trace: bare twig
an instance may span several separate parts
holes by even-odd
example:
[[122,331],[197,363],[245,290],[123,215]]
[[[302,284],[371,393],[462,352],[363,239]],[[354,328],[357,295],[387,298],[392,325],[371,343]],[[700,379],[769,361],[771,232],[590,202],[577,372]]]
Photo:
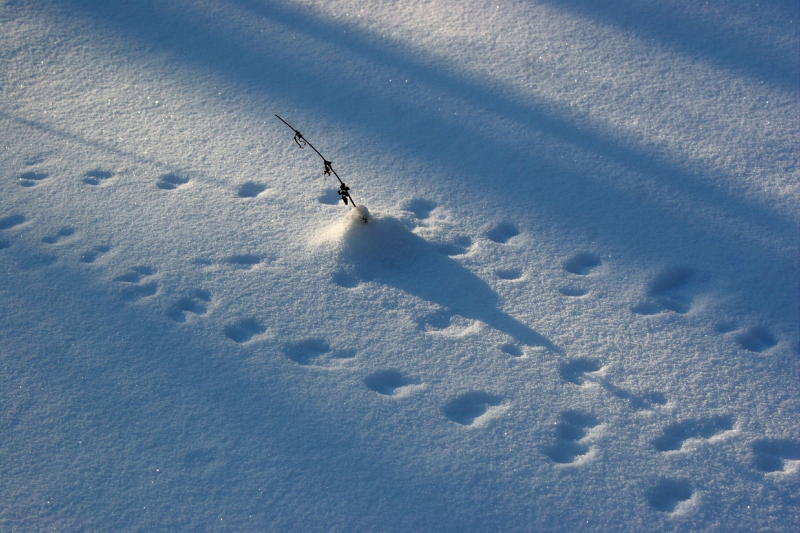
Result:
[[326,159],[301,133],[277,114],[275,116],[291,129],[295,132],[294,141],[301,149],[307,146],[311,147],[323,161],[324,165],[323,174],[327,176],[332,174],[336,177],[340,184],[338,191],[338,193],[345,205],[348,205],[348,200],[354,207],[358,207],[349,192],[350,188],[346,186],[332,166],[332,162]]

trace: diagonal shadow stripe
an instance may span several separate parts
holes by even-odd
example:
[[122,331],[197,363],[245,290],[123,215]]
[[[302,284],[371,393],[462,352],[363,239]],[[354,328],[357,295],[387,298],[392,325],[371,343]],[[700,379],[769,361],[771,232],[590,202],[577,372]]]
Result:
[[[741,249],[741,235],[722,236],[734,221],[744,235],[770,235],[772,243],[754,241],[750,246],[755,257],[783,255],[795,244],[775,231],[794,222],[756,202],[725,192],[713,184],[720,175],[712,171],[697,173],[671,162],[665,157],[651,154],[559,114],[551,106],[541,102],[517,103],[498,90],[409,58],[343,24],[322,20],[280,5],[240,1],[255,14],[290,29],[315,37],[364,58],[419,77],[450,98],[460,98],[529,129],[545,132],[559,144],[594,157],[593,163],[600,166],[586,169],[585,161],[564,161],[563,154],[536,153],[508,146],[501,132],[468,130],[411,108],[405,109],[404,127],[373,120],[398,103],[391,98],[322,69],[303,68],[308,59],[301,46],[294,50],[260,50],[239,36],[227,34],[199,16],[175,13],[154,2],[141,2],[134,6],[117,6],[93,9],[80,2],[65,0],[97,23],[112,27],[124,36],[144,42],[155,50],[166,51],[188,64],[211,69],[252,89],[303,103],[303,107],[323,116],[335,115],[336,119],[362,131],[369,131],[390,145],[402,147],[418,157],[476,178],[477,187],[496,188],[503,175],[525,173],[537,168],[536,175],[551,177],[545,188],[539,177],[523,184],[519,194],[537,194],[540,206],[558,216],[571,189],[579,186],[588,198],[607,196],[607,184],[596,184],[590,174],[608,170],[600,162],[634,173],[673,191],[678,199],[673,206],[638,198],[629,190],[618,189],[618,206],[647,209],[650,228],[641,231],[671,228],[677,233],[698,233],[729,250]],[[409,127],[442,141],[436,146],[427,146],[413,140]],[[716,212],[717,220],[691,221],[691,217],[706,211]],[[373,111],[350,115],[346,111],[355,107]],[[450,151],[442,149],[445,142]]]
[[[712,15],[706,17],[698,16],[696,8],[692,14],[684,12],[678,2],[644,2],[633,0],[544,0],[555,8],[600,22],[637,35],[692,57],[699,57],[716,66],[759,81],[765,81],[784,90],[796,92],[800,81],[800,69],[797,26],[790,21],[800,18],[798,3],[775,0],[761,1],[758,6],[739,2],[714,2],[713,10],[724,10],[734,24],[746,19],[751,25],[757,24],[758,35],[744,35],[721,17]],[[775,12],[781,15],[777,20],[784,19],[782,35],[774,35],[779,30],[764,20]],[[789,50],[777,44],[777,36],[792,41],[793,49]]]

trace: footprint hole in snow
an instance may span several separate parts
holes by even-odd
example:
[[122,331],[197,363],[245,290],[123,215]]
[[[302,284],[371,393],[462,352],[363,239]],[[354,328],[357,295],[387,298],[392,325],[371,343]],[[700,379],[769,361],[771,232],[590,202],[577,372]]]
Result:
[[428,219],[431,213],[438,205],[434,202],[426,199],[414,198],[403,207],[403,211],[408,211],[414,214],[417,219]]
[[86,184],[95,186],[100,184],[101,182],[110,178],[113,176],[113,172],[99,169],[96,169],[85,172],[82,182]]
[[492,241],[501,244],[505,244],[512,238],[520,234],[519,229],[513,224],[509,222],[503,222],[488,231],[486,235]]
[[92,249],[81,254],[78,260],[82,263],[92,263],[101,255],[111,250],[111,246],[107,245],[99,245],[92,248]]
[[521,348],[516,345],[508,343],[500,346],[500,350],[505,353],[513,357],[522,357],[524,354]]
[[796,461],[800,460],[800,442],[786,439],[760,439],[753,443],[752,448],[754,455],[754,461],[757,468],[766,473],[782,471],[786,470],[786,461]]
[[689,499],[693,495],[693,490],[689,481],[685,479],[662,479],[654,486],[646,492],[646,498],[648,502],[655,510],[663,512],[674,512],[680,503]]
[[161,176],[157,182],[156,181],[156,185],[159,189],[166,190],[173,190],[189,182],[189,179],[178,175],[174,173],[169,173]]
[[308,338],[285,346],[283,351],[285,356],[291,360],[301,365],[307,365],[312,364],[313,360],[327,353],[331,352],[331,347],[324,339],[318,338]]
[[0,218],[0,230],[6,230],[12,228],[21,224],[26,220],[24,216],[20,214],[16,214]]
[[190,292],[192,297],[199,299],[207,303],[211,301],[211,295],[210,291],[203,289],[195,289]]
[[153,296],[157,293],[158,287],[157,282],[149,282],[141,284],[133,284],[128,286],[123,289],[121,294],[124,300],[134,301]]
[[49,174],[45,173],[33,172],[25,172],[19,176],[19,184],[24,187],[33,187],[39,182],[47,178],[48,178]]
[[586,455],[591,450],[588,445],[572,440],[563,440],[563,439],[552,445],[545,447],[543,451],[553,461],[560,464],[567,464],[575,462],[578,457]]
[[372,374],[364,379],[364,383],[369,389],[380,394],[390,396],[396,395],[397,390],[408,386],[418,384],[419,380],[408,376],[401,372],[394,370],[384,370]]
[[463,394],[446,404],[443,410],[446,417],[452,421],[462,425],[473,425],[477,419],[486,414],[489,408],[500,405],[502,401],[502,397],[492,394],[480,391],[474,391]]
[[736,340],[741,347],[751,352],[760,353],[768,350],[778,344],[777,340],[769,330],[762,326],[755,326],[737,335]]
[[199,315],[207,314],[207,310],[206,306],[199,302],[198,298],[182,297],[173,303],[168,312],[168,316],[174,321],[182,323],[186,321],[186,313],[191,313]]
[[683,446],[686,440],[696,438],[708,439],[722,432],[733,430],[734,421],[733,417],[729,415],[719,415],[714,417],[698,419],[689,419],[668,426],[663,430],[663,434],[652,442],[657,451],[663,452],[680,450]]
[[588,275],[592,270],[601,265],[601,261],[598,255],[590,252],[581,252],[569,259],[564,265],[564,269],[568,272],[578,275]]
[[255,198],[266,190],[267,186],[251,181],[239,185],[237,195],[242,198]]
[[519,269],[501,269],[495,271],[495,275],[500,279],[510,281],[516,280],[520,279],[522,275],[522,271]]
[[676,291],[686,288],[694,276],[695,272],[694,268],[684,267],[676,267],[667,270],[658,275],[653,281],[650,286],[650,293],[659,296],[667,295]]
[[244,318],[225,326],[224,333],[227,337],[237,343],[244,343],[250,341],[254,336],[262,334],[266,332],[266,328],[258,321],[254,318]]
[[584,374],[596,372],[602,368],[602,364],[599,360],[590,358],[579,358],[561,363],[559,371],[560,375],[565,381],[579,385],[584,384]]
[[559,288],[559,291],[562,295],[574,298],[578,298],[587,295],[588,291],[585,289],[577,287],[568,286]]
[[137,266],[130,269],[130,271],[114,278],[114,281],[126,283],[138,283],[143,278],[154,274],[156,270],[151,267],[145,266]]
[[75,229],[70,227],[64,227],[59,230],[56,234],[46,237],[41,240],[43,243],[50,244],[54,244],[65,238],[70,236],[75,233]]

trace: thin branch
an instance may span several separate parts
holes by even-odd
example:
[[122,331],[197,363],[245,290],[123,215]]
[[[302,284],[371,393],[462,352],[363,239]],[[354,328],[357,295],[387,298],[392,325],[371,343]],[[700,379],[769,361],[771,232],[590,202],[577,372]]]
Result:
[[332,162],[328,160],[304,137],[300,131],[296,129],[278,115],[274,115],[287,126],[295,132],[294,141],[301,149],[307,146],[311,147],[323,161],[324,165],[323,174],[327,176],[333,174],[340,183],[338,193],[346,206],[348,204],[348,200],[355,207],[357,206],[349,192],[350,188],[346,186],[332,166]]

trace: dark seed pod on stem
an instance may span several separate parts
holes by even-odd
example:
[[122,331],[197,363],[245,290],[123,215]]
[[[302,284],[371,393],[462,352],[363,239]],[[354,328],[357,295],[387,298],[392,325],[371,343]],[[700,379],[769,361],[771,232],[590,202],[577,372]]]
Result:
[[[332,162],[328,160],[304,137],[300,131],[296,129],[277,114],[275,116],[291,129],[295,132],[294,141],[301,149],[307,146],[311,147],[323,161],[324,165],[323,174],[327,176],[334,175],[340,183],[338,193],[345,205],[351,204],[354,208],[358,207],[349,192],[350,188],[344,183],[332,166]],[[364,222],[368,222],[365,217]]]

